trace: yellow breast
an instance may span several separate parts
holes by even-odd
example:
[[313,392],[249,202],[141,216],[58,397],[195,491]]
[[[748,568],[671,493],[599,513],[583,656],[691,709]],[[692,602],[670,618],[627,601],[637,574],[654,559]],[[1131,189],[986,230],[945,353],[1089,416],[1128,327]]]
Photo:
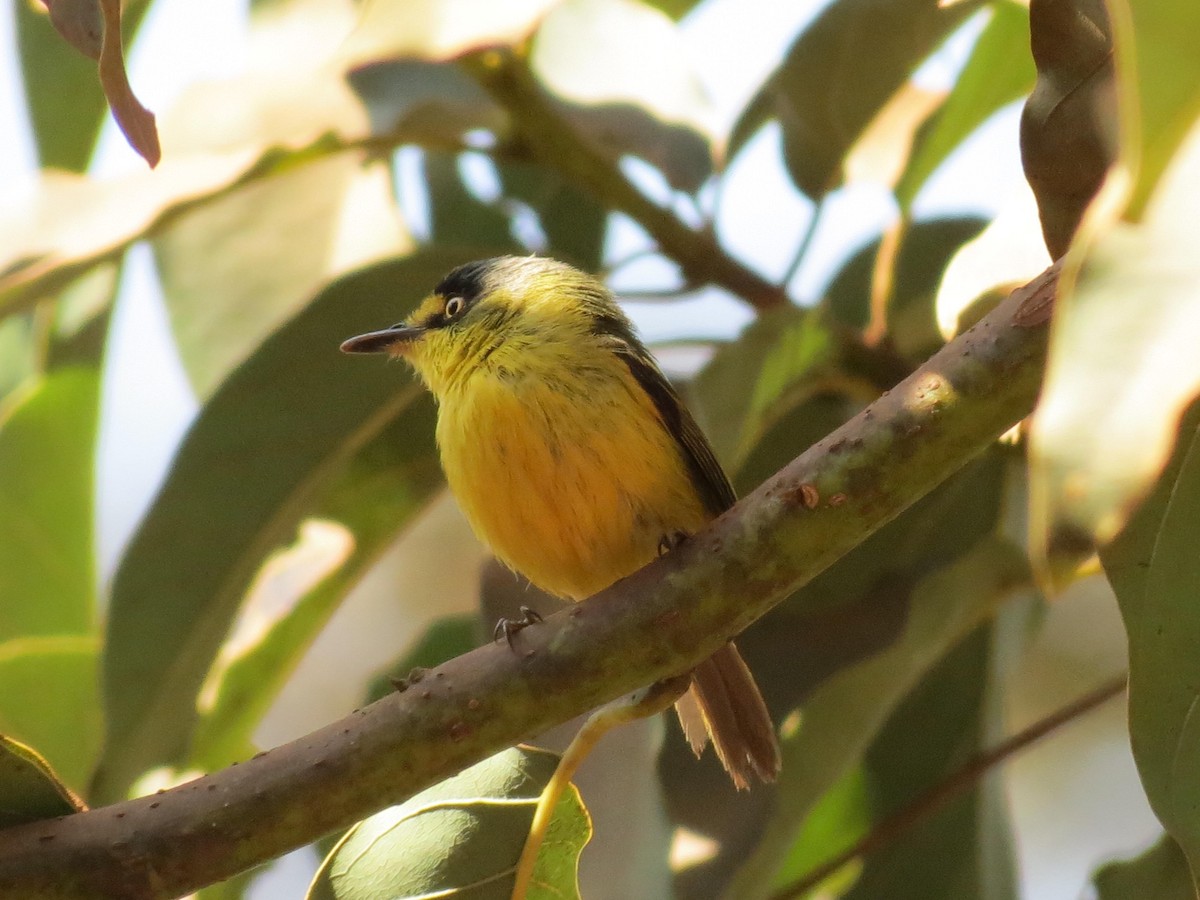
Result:
[[693,532],[708,519],[675,442],[662,425],[651,402],[622,364],[605,367],[578,366],[557,374],[553,387],[535,377],[481,372],[472,376],[468,384],[441,397],[437,435],[446,477],[475,532],[504,563],[550,593],[580,600],[643,566],[656,555],[660,539],[678,531]]

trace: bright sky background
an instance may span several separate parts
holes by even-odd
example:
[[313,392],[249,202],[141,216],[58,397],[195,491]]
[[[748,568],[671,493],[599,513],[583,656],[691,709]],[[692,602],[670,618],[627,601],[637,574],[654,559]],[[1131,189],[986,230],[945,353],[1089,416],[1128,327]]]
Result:
[[[103,575],[110,574],[118,552],[153,494],[196,407],[171,344],[148,251],[143,246],[131,253],[111,337],[100,455],[100,556]],[[246,65],[245,0],[157,0],[129,55],[131,81],[142,102],[156,111],[166,110],[184,87],[196,80],[234,75]],[[825,3],[770,0],[707,0],[683,23],[687,44],[715,105],[717,123],[727,126],[797,32]],[[777,128],[767,127],[732,168],[718,223],[732,251],[774,278],[783,271],[812,210],[796,196],[779,161]],[[1017,105],[992,118],[932,180],[917,203],[918,218],[967,213],[993,215],[1010,198],[1026,191],[1017,150]],[[1063,843],[1065,830],[1045,809],[1034,809],[1044,792],[1017,787],[1017,805],[1027,898],[1038,900],[1074,896],[1096,860],[1097,834],[1081,833],[1075,844]],[[865,185],[838,192],[828,203],[809,261],[791,284],[797,298],[812,300],[846,254],[879,232],[896,211],[886,189]],[[31,186],[35,156],[26,126],[12,31],[12,6],[0,8],[0,185],[9,201]],[[1127,849],[1154,832],[1119,729],[1101,752],[1080,761],[1082,781],[1074,797],[1120,796],[1125,811],[1104,839],[1115,849]],[[631,310],[648,339],[677,336],[680,322],[708,322],[714,335],[729,335],[750,316],[737,304],[709,292],[682,304],[633,304]],[[926,87],[948,86],[967,56],[979,22],[967,26],[917,77]],[[110,121],[105,127],[93,171],[104,176],[143,167]],[[262,897],[292,896],[307,864],[293,860],[290,874],[256,892]],[[662,268],[632,266],[615,287],[633,289],[663,277]],[[634,240],[618,226],[611,242],[620,249]],[[976,174],[986,164],[987,179]]]

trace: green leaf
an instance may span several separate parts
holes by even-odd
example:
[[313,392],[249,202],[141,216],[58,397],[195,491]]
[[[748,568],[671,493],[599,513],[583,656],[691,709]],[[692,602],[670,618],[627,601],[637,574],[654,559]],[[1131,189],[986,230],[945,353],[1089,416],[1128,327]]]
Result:
[[89,633],[93,627],[96,609],[93,534],[94,455],[100,382],[95,369],[65,368],[31,383],[27,389],[10,398],[7,410],[0,410],[0,640],[23,636]]
[[1021,123],[1021,154],[1026,177],[1037,197],[1044,239],[1052,257],[1057,259],[1067,248],[1083,214],[1102,181],[1115,155],[1117,122],[1113,84],[1113,47],[1109,20],[1103,0],[1033,0],[1030,10],[1031,44],[1039,77],[1023,111]]
[[453,658],[476,648],[481,643],[479,616],[472,613],[446,616],[431,623],[415,644],[411,647],[381,674],[372,679],[364,702],[371,703],[395,691],[393,678],[404,678],[415,669],[432,669]]
[[[741,634],[737,643],[778,722],[803,721],[809,700],[833,679],[870,661],[902,641],[906,624],[911,622],[914,586],[959,560],[996,531],[1006,482],[1005,454],[993,451],[962,471],[888,524]],[[767,786],[738,796],[711,755],[697,764],[681,736],[665,745],[659,769],[674,823],[719,841],[722,849],[712,861],[689,868],[686,884],[705,885],[710,893],[727,881],[757,847],[778,808],[778,796]],[[757,447],[735,479],[739,488],[761,483],[806,446],[822,438],[854,411],[847,403],[822,395],[787,414]],[[821,766],[841,761],[849,768],[825,773],[814,788],[813,803],[860,758],[849,749],[844,759],[833,745],[821,748]],[[792,832],[780,832],[777,853],[763,871],[745,878],[754,884],[768,884],[796,842]],[[795,823],[795,829],[807,828],[807,814]],[[828,736],[834,744],[845,732],[836,731]],[[860,709],[852,698],[848,710]],[[874,735],[863,738],[864,748]]]
[[1129,212],[1132,218],[1139,217],[1200,114],[1200,55],[1196,54],[1193,38],[1200,30],[1200,5],[1174,0],[1128,0],[1120,5],[1121,14],[1114,19],[1117,50],[1118,83],[1124,116],[1137,116],[1136,125],[1127,119],[1122,137],[1126,159],[1137,162],[1137,179]]
[[1195,900],[1196,895],[1187,861],[1178,845],[1171,837],[1166,835],[1142,854],[1132,858],[1106,863],[1092,878],[1098,900]]
[[468,187],[461,171],[459,155],[437,151],[427,151],[423,158],[423,168],[427,186],[431,237],[436,243],[467,247],[501,247],[518,254],[522,250],[512,235],[512,224],[507,213],[497,205],[483,202]]
[[[422,396],[370,441],[313,504],[315,517],[301,527],[301,534],[316,532],[317,540],[301,541],[299,558],[285,550],[265,563],[234,627],[234,637],[225,643],[209,677],[213,700],[203,710],[192,744],[189,765],[212,771],[245,757],[255,730],[304,653],[345,596],[443,485],[434,439],[433,400]],[[293,582],[305,579],[304,568],[318,568],[314,585],[296,590]]]
[[531,68],[552,94],[562,101],[561,112],[579,131],[614,158],[631,153],[659,169],[675,189],[696,192],[712,172],[710,104],[689,57],[682,33],[666,14],[638,0],[563,0],[548,13],[534,36],[530,58]]
[[346,152],[294,165],[177,216],[154,237],[153,246],[163,292],[177,346],[195,392],[203,399],[273,331],[290,318],[333,277],[345,270],[406,249],[394,212],[389,180],[364,168],[359,154]]
[[505,195],[527,204],[536,214],[546,243],[539,251],[588,271],[597,271],[601,268],[607,221],[607,210],[592,196],[580,190],[553,171],[534,165],[512,163],[497,165]]
[[0,322],[0,410],[4,409],[9,395],[35,372],[35,344],[33,338],[33,324],[31,315],[11,317]]
[[372,134],[388,136],[391,140],[415,143],[431,149],[455,150],[461,148],[467,133],[477,129],[499,132],[506,126],[507,115],[457,63],[416,58],[399,58],[372,63],[352,69],[347,76],[349,84],[368,107]]
[[0,732],[37,748],[53,766],[59,779],[79,791],[83,791],[98,756],[103,728],[98,683],[100,643],[98,637],[81,635],[19,638],[0,643]]
[[[500,753],[353,827],[324,862],[307,895],[312,900],[366,900],[432,897],[507,898],[511,896],[514,870],[528,834],[538,797],[558,765],[558,755],[521,746]],[[569,786],[553,813],[527,896],[544,900],[579,897],[577,878],[578,856],[592,834],[587,813],[574,786]]]
[[[892,273],[891,299],[887,309],[887,335],[897,351],[915,362],[923,361],[940,347],[943,341],[938,325],[935,306],[936,292],[951,259],[960,248],[979,235],[987,223],[983,218],[965,217],[934,219],[911,224],[903,235]],[[825,301],[829,309],[838,319],[856,328],[865,328],[869,322],[873,273],[881,239],[876,239],[854,253],[825,289]]]
[[782,126],[785,163],[795,185],[811,198],[818,199],[841,183],[844,158],[868,124],[938,44],[982,4],[977,0],[967,0],[949,5],[933,0],[841,0],[828,6],[790,47],[782,63],[742,115],[747,121],[737,123],[730,148],[730,157],[758,130],[756,126],[774,117]]
[[962,245],[949,260],[941,279],[934,304],[940,333],[947,340],[967,329],[1013,290],[1039,277],[1052,262],[1041,234],[1037,204],[1031,191],[1021,190],[1005,202],[996,217],[974,238]]
[[94,267],[66,286],[54,299],[54,321],[45,364],[49,370],[71,365],[100,367],[103,361],[113,305],[120,282],[121,267],[118,260]]
[[731,471],[739,468],[770,427],[788,411],[811,396],[805,389],[830,360],[833,348],[827,331],[810,312],[790,305],[763,313],[733,342],[722,347],[694,381],[691,392],[696,398],[696,413],[719,458]]
[[47,762],[35,750],[0,734],[0,829],[71,814],[83,810],[85,806],[57,778]]
[[423,392],[403,369],[382,367],[379,360],[350,359],[336,352],[341,339],[395,321],[450,269],[470,258],[459,251],[431,250],[340,278],[276,334],[222,384],[185,436],[166,481],[124,555],[113,582],[105,663],[105,699],[110,730],[94,791],[106,800],[121,796],[136,777],[152,766],[182,760],[194,725],[196,696],[256,571],[269,553],[292,538],[300,520],[313,510],[344,466],[389,422],[424,400]]
[[1076,280],[1065,273],[1059,287],[1045,385],[1032,430],[1033,472],[1032,488],[1033,541],[1053,558],[1056,547],[1109,539],[1121,528],[1133,505],[1146,493],[1169,453],[1180,413],[1200,389],[1200,355],[1195,351],[1200,330],[1200,264],[1192,234],[1200,209],[1200,122],[1160,184],[1141,224],[1117,223],[1088,247]]
[[[100,86],[96,63],[71,46],[55,29],[49,16],[34,3],[19,2],[14,4],[16,15],[16,33],[21,59],[25,96],[41,166],[82,172],[86,169],[101,127],[108,112],[108,106]],[[149,0],[129,0],[122,4],[122,36],[127,46],[149,7]],[[55,0],[55,5],[73,6],[77,17],[85,18],[92,13],[99,22],[99,8],[95,0],[79,0],[71,3]]]
[[928,179],[957,147],[994,113],[1009,103],[1029,93],[1035,83],[1036,71],[1029,53],[1029,12],[1027,6],[1015,0],[996,0],[990,6],[990,18],[944,104],[918,133],[917,140],[895,190],[896,197],[902,208],[909,209]]
[[[782,889],[793,884],[829,859],[845,851],[865,835],[872,821],[871,799],[864,770],[856,766],[836,782],[813,807],[775,877],[775,888]],[[861,872],[862,863],[851,863],[825,881],[818,890],[839,897],[848,891]]]
[[[1027,601],[1005,604],[994,621],[978,629],[936,665],[896,710],[866,756],[868,787],[877,816],[891,815],[959,769],[971,755],[991,748],[1004,737],[1004,684],[1032,635],[1027,623],[1036,606]],[[891,900],[1014,900],[1019,896],[1012,835],[1002,779],[997,769],[926,820],[910,825],[896,840],[869,856],[858,881],[845,897],[849,900],[887,897]]]
[[1200,639],[1200,570],[1195,563],[1195,539],[1200,527],[1200,414],[1195,407],[1180,425],[1177,447],[1155,487],[1111,545],[1101,550],[1101,559],[1117,597],[1129,640],[1129,723],[1133,754],[1152,809],[1187,856],[1194,872],[1200,865],[1200,785],[1193,775],[1200,763],[1200,734],[1193,713],[1200,698],[1200,659],[1194,651]]
[[766,896],[796,837],[820,798],[851,770],[906,695],[938,661],[995,610],[997,602],[1026,577],[1025,557],[1014,547],[995,538],[986,538],[960,560],[922,579],[913,590],[902,635],[897,642],[863,662],[835,674],[823,682],[800,707],[798,730],[782,742],[783,766],[778,786],[776,811],[761,840],[724,894],[746,900]]

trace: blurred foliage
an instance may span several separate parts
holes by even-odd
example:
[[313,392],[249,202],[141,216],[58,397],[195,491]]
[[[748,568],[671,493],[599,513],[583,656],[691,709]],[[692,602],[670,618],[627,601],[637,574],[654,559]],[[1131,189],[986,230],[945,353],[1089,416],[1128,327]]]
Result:
[[[952,333],[936,309],[951,263],[988,223],[973,216],[933,219],[918,214],[924,188],[995,112],[1027,95],[1020,146],[1051,257],[1065,256],[1045,392],[1028,444],[992,448],[749,629],[739,642],[784,733],[785,768],[777,785],[737,795],[711,758],[694,761],[671,722],[659,760],[661,795],[628,807],[627,833],[649,836],[644,871],[664,873],[673,831],[705,849],[673,864],[678,897],[766,897],[792,886],[1004,736],[1008,677],[1037,628],[1041,596],[1075,579],[1080,561],[1098,548],[1130,635],[1131,742],[1149,800],[1170,836],[1138,859],[1105,865],[1094,877],[1100,898],[1193,896],[1190,868],[1200,867],[1196,662],[1200,483],[1194,401],[1200,382],[1200,264],[1191,231],[1200,209],[1200,5],[1169,0],[962,0],[831,0],[794,34],[723,134],[703,86],[723,77],[718,64],[690,54],[685,28],[697,8],[730,0],[420,0],[281,0],[249,4],[246,72],[192,87],[159,117],[164,159],[158,169],[104,179],[85,174],[106,112],[93,54],[99,2],[16,3],[16,35],[32,137],[43,169],[37,192],[0,213],[0,715],[3,825],[72,812],[72,788],[98,804],[124,797],[149,770],[210,771],[255,752],[255,731],[328,619],[443,487],[433,439],[434,407],[403,368],[350,364],[335,352],[341,338],[398,320],[454,264],[498,253],[544,253],[608,274],[634,262],[685,276],[665,308],[708,283],[754,316],[681,378],[681,387],[740,491],[751,489],[919,365]],[[110,583],[99,592],[95,561],[98,434],[120,275],[131,247],[150,244],[173,343],[200,406]],[[893,224],[860,247],[841,246],[820,302],[803,307],[732,251],[755,237],[730,233],[719,200],[758,156],[742,150],[763,138],[792,185],[788,200],[811,211],[869,176],[895,199]],[[1009,813],[994,771],[942,811],[925,817],[823,883],[821,897],[1017,898]],[[453,829],[429,830],[430,811],[406,805],[360,824],[331,853],[311,896],[380,896],[379,879],[420,869],[437,877],[404,890],[461,885],[511,868],[528,818],[498,824],[476,788],[438,813]],[[435,663],[479,642],[478,618],[460,613],[435,622],[390,674]],[[570,897],[587,822],[574,795],[556,863],[538,877]],[[970,42],[964,64],[944,91],[918,90],[913,75],[952,38]],[[512,752],[494,758],[509,789],[552,757]],[[624,865],[601,828],[587,851],[611,871]],[[123,38],[132,40],[151,2],[124,3]],[[683,339],[713,333],[680,311],[673,330]],[[977,294],[991,296],[1011,281],[982,273]],[[236,878],[210,896],[240,897],[250,879]],[[797,239],[795,270],[823,243]],[[512,582],[504,602],[525,603],[525,586]],[[472,834],[471,852],[441,852]],[[111,435],[118,453],[138,435]],[[454,793],[467,773],[432,790]]]

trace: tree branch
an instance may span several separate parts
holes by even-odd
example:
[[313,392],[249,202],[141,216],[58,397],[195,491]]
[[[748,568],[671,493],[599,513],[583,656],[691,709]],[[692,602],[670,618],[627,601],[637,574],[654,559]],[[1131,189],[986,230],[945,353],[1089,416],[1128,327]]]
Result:
[[407,688],[297,741],[161,794],[0,832],[0,896],[31,898],[169,898],[231,876],[394,804],[483,758],[659,678],[685,672],[965,464],[1031,411],[1041,380],[1046,344],[1045,315],[1030,315],[1053,296],[1058,268],[1051,267],[847,424],[811,448],[723,516],[674,551],[596,596],[516,636],[514,653],[506,644],[489,644],[411,680]]

